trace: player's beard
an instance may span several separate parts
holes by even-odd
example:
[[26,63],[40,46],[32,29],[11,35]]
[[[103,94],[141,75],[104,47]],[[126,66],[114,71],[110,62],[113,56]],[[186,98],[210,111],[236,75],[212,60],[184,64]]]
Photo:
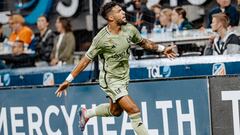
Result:
[[117,24],[120,26],[128,24],[127,23],[127,21],[124,21],[120,19],[118,21],[117,19]]

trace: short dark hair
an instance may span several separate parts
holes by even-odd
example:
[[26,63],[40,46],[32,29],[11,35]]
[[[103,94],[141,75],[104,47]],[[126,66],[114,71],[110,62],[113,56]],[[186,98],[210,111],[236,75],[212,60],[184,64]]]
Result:
[[44,15],[40,15],[42,16],[39,16],[39,18],[42,17],[46,19],[46,22],[50,23],[48,22],[50,21],[48,17],[49,16]]
[[177,7],[173,9],[175,10],[173,11],[176,11],[178,15],[182,15],[183,18],[186,19],[186,14],[187,16],[186,10],[181,7]]
[[0,27],[1,29],[3,25],[0,21]]
[[121,5],[115,2],[109,2],[107,3],[101,7],[100,12],[101,16],[105,19],[108,20],[108,17],[107,16],[110,11],[111,13],[112,8],[118,5],[119,6]]
[[63,27],[66,32],[71,32],[72,31],[72,27],[71,23],[69,19],[65,17],[58,17],[59,22],[61,23]]

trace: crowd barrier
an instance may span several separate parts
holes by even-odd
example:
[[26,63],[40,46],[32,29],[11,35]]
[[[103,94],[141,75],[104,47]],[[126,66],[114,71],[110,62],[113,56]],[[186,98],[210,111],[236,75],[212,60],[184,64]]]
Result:
[[[215,75],[227,75],[240,74],[240,58],[239,60],[240,55],[229,55],[225,56],[212,56],[190,57],[182,57],[171,60],[165,58],[146,60],[130,60],[130,76],[131,80],[146,79],[164,78],[181,77],[206,76]],[[10,86],[43,85],[47,85],[60,84],[67,77],[69,73],[74,67],[74,65],[70,66],[54,67],[31,68],[27,68],[10,70],[0,70],[0,86]],[[74,83],[88,82],[92,79],[94,66],[91,63],[76,79],[75,77]]]
[[[217,77],[210,77],[163,79],[144,80],[131,82],[129,86],[129,93],[133,98],[141,109],[143,121],[149,131],[150,135],[239,135],[239,107],[238,103],[240,99],[240,80],[239,76],[221,76]],[[95,117],[90,120],[83,134],[78,127],[78,117],[77,110],[80,106],[84,106],[90,108],[109,101],[96,83],[86,83],[84,84],[77,84],[70,87],[66,97],[57,98],[54,93],[57,87],[17,87],[1,89],[0,92],[0,135],[22,134],[31,135],[36,134],[41,135],[41,134],[86,135],[134,135],[131,125],[126,113],[123,113],[121,117],[116,118],[112,117],[99,118]]]

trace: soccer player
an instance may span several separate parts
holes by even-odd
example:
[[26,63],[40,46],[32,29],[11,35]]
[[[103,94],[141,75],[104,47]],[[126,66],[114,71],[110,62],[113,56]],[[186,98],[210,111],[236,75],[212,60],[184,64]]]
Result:
[[142,38],[138,30],[132,25],[127,23],[125,13],[122,9],[117,3],[113,2],[109,2],[104,5],[101,10],[101,15],[108,21],[108,25],[101,30],[95,37],[91,46],[84,57],[83,57],[79,63],[60,86],[56,92],[57,97],[61,97],[62,93],[67,94],[66,90],[72,81],[80,72],[84,70],[87,66],[94,58],[94,57],[99,56],[100,63],[100,74],[99,81],[101,89],[110,97],[110,103],[101,104],[96,107],[91,109],[81,108],[79,112],[80,114],[80,125],[82,132],[84,129],[86,124],[89,119],[95,116],[103,117],[120,116],[124,110],[127,112],[131,121],[132,126],[135,132],[139,135],[148,135],[148,132],[143,123],[141,119],[140,109],[133,100],[128,94],[129,72],[129,57],[130,45],[133,43],[139,45],[143,48],[165,54],[169,58],[173,58],[176,56],[173,50],[174,45],[167,47],[157,45],[150,41],[146,39]]

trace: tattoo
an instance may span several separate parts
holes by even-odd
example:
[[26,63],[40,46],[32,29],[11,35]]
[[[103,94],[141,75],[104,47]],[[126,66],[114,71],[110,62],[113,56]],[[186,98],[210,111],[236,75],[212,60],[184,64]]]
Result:
[[142,42],[138,43],[137,45],[138,45],[147,50],[156,52],[158,50],[158,46],[153,42],[147,39],[143,39]]

